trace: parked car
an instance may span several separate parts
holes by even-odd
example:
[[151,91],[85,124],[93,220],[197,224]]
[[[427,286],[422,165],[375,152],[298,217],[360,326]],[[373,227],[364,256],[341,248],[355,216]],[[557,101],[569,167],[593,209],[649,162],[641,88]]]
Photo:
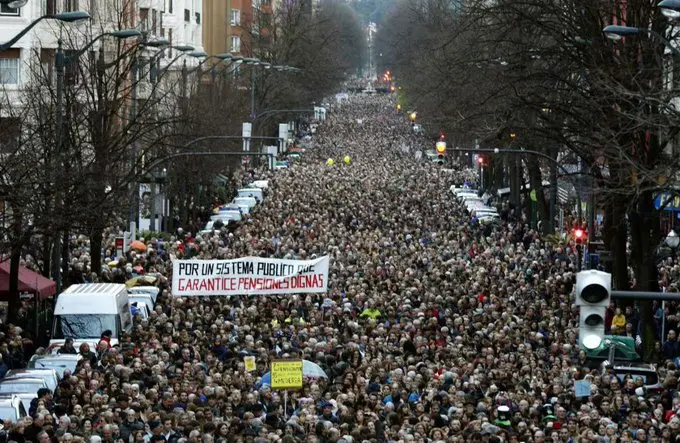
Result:
[[135,294],[148,294],[151,298],[155,306],[160,289],[155,286],[138,286],[134,287],[128,288],[128,293],[130,298]]
[[28,409],[22,399],[17,395],[0,395],[0,418],[3,422],[16,423],[22,418],[28,416]]
[[28,368],[43,369],[52,369],[56,370],[60,377],[63,377],[64,371],[68,369],[71,373],[75,372],[78,362],[83,358],[77,354],[58,354],[56,355],[36,355],[32,356],[28,363]]
[[17,377],[19,378],[9,378],[5,377],[0,383],[0,394],[37,394],[38,390],[42,388],[49,388],[46,381],[42,378],[37,377],[25,378]]
[[130,304],[132,317],[134,322],[137,315],[143,320],[149,318],[150,312],[146,304],[142,302],[131,302]]
[[145,293],[141,293],[129,293],[129,298],[130,304],[136,303],[138,308],[142,305],[146,305],[149,312],[153,310],[155,306],[155,304],[150,294]]
[[627,378],[631,378],[635,381],[641,380],[644,388],[646,392],[659,392],[664,390],[663,384],[661,383],[655,366],[650,364],[635,362],[615,362],[613,366],[608,360],[601,363],[601,373],[609,372],[613,372],[622,384]]
[[46,383],[48,388],[54,392],[59,384],[60,376],[58,372],[54,369],[46,368],[27,368],[25,369],[11,369],[6,375],[4,379],[5,380],[28,378],[42,378]]

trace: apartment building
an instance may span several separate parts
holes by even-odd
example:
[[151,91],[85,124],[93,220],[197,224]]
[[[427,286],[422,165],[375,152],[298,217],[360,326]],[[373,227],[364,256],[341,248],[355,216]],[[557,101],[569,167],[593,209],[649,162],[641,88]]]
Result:
[[203,4],[206,15],[203,25],[205,51],[212,55],[228,52],[247,56],[251,55],[249,35],[253,27],[253,15],[259,6],[258,0],[203,0]]
[[[148,38],[166,38],[174,45],[192,45],[198,50],[202,50],[202,0],[31,0],[22,8],[13,9],[5,5],[0,5],[0,42],[8,41],[20,32],[34,20],[40,17],[68,11],[84,11],[90,13],[91,19],[74,23],[64,23],[51,19],[43,20],[7,51],[0,52],[0,84],[5,90],[20,89],[22,84],[29,80],[29,62],[38,55],[48,70],[53,61],[59,35],[63,37],[65,50],[74,49],[85,44],[87,39],[92,38],[104,31],[116,30],[122,20],[122,27],[135,28],[148,33]],[[177,54],[168,49],[161,56],[168,60],[174,58]],[[73,35],[79,35],[79,39],[73,40]]]

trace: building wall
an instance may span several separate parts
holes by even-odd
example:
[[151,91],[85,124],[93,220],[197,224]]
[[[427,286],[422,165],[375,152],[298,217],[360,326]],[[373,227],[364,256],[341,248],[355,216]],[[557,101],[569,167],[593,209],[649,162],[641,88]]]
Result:
[[210,55],[214,55],[227,52],[249,56],[248,33],[253,9],[252,0],[203,0],[203,4],[206,11],[206,19],[203,24],[205,51]]

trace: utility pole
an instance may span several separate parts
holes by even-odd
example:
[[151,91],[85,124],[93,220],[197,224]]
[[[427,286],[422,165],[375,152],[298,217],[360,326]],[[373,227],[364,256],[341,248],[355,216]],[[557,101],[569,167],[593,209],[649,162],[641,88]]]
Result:
[[[55,146],[54,163],[53,167],[55,196],[54,202],[56,211],[59,216],[59,224],[61,224],[63,215],[61,208],[63,207],[60,195],[59,185],[57,179],[57,171],[61,170],[63,139],[63,96],[65,69],[66,62],[63,47],[63,43],[61,38],[59,38],[57,51],[55,57],[56,87],[56,104],[55,127]],[[62,286],[61,264],[62,256],[62,240],[61,231],[59,230],[53,233],[52,277],[56,284],[56,293],[60,294]]]
[[[140,206],[139,185],[139,180],[137,176],[137,164],[139,155],[137,141],[132,141],[131,158],[132,186],[132,196],[129,211],[129,220],[130,224],[134,223],[138,226],[138,221]],[[131,69],[131,80],[132,82],[130,112],[130,125],[135,123],[137,111],[137,88],[138,66],[139,61],[137,55],[135,54]]]

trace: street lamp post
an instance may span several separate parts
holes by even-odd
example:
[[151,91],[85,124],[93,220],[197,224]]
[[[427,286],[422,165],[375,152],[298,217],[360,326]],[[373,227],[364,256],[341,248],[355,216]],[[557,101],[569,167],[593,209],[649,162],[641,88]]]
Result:
[[[625,37],[643,34],[647,34],[661,42],[664,46],[670,50],[674,58],[680,58],[680,51],[674,46],[668,40],[658,33],[651,29],[628,26],[616,25],[608,25],[602,31],[606,37],[614,41],[618,41]],[[680,5],[678,11],[680,15]],[[669,8],[665,8],[661,10],[666,10]]]
[[254,120],[257,118],[256,109],[256,76],[255,67],[260,66],[267,70],[272,68],[277,71],[282,72],[299,72],[302,70],[295,67],[283,65],[273,65],[267,62],[262,61],[256,58],[243,58],[242,60],[244,64],[252,65],[253,67],[251,71],[251,86],[250,115],[250,119]]
[[[58,42],[58,47],[55,59],[55,68],[57,80],[56,89],[55,141],[56,163],[55,171],[60,169],[63,155],[63,129],[64,106],[63,101],[64,79],[65,68],[72,63],[76,62],[81,56],[99,40],[106,36],[111,36],[120,39],[125,39],[141,35],[139,31],[132,29],[125,29],[101,34],[96,37],[70,57],[67,59],[64,53],[61,38]],[[53,264],[52,276],[56,283],[57,294],[60,293],[62,281],[62,265],[61,261],[62,249],[62,239],[59,233],[56,231],[53,246]],[[65,269],[64,274],[67,270],[67,264],[65,260],[63,264]],[[64,203],[58,201],[57,204]]]
[[[57,14],[49,14],[41,16],[32,22],[11,39],[4,43],[0,44],[0,52],[7,51],[34,27],[40,22],[46,19],[54,19],[63,22],[74,22],[90,18],[90,16],[87,12],[81,11],[74,11],[72,12],[65,12]],[[0,3],[7,4],[11,7],[12,3],[11,1],[9,2],[0,2]]]

